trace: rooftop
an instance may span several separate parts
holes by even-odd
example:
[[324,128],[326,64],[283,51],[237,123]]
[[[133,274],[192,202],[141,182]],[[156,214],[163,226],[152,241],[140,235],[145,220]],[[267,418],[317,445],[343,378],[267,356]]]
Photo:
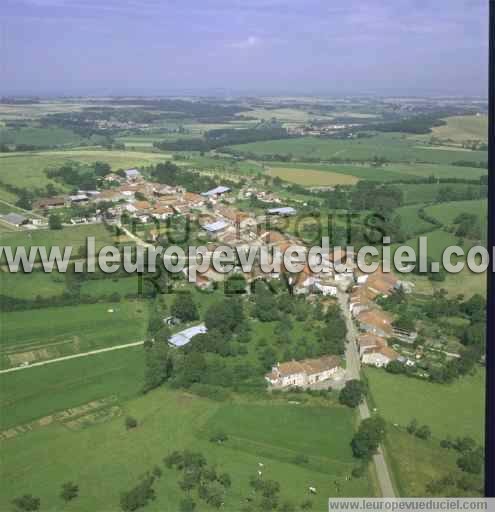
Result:
[[204,196],[210,197],[216,195],[222,194],[230,191],[231,189],[228,187],[222,186],[218,186],[214,188],[203,193],[201,194]]
[[199,334],[203,334],[207,332],[207,328],[203,323],[198,325],[194,326],[179,332],[170,337],[168,341],[172,345],[176,347],[180,347],[184,346],[190,342],[194,336]]

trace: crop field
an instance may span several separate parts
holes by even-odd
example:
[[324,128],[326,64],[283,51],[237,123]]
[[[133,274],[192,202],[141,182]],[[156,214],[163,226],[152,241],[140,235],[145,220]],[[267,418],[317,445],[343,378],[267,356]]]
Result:
[[465,213],[473,214],[479,216],[482,226],[486,227],[487,219],[487,200],[470,200],[466,201],[456,201],[444,203],[436,205],[428,206],[425,210],[428,215],[430,215],[445,225],[452,224],[458,215]]
[[35,271],[31,273],[23,273],[21,272],[15,273],[0,271],[0,290],[2,294],[21,299],[27,299],[31,300],[37,296],[46,297],[51,297],[61,295],[65,289],[65,278],[63,274],[53,273],[46,273],[39,271]]
[[476,162],[486,162],[488,157],[486,151],[460,151],[455,148],[443,150],[418,147],[415,141],[410,141],[404,135],[396,134],[381,134],[370,138],[347,140],[326,139],[307,137],[259,142],[231,146],[231,148],[242,153],[254,153],[259,156],[281,154],[292,154],[295,159],[305,158],[330,159],[336,158],[366,161],[371,161],[375,157],[382,157],[394,162],[422,162],[440,164],[448,164],[460,160],[466,160]]
[[0,154],[0,182],[13,185],[22,188],[32,189],[45,186],[51,183],[59,188],[64,188],[63,184],[48,179],[44,171],[51,167],[56,167],[68,162],[80,162],[88,164],[98,161],[106,162],[114,169],[151,165],[172,158],[167,154],[136,151],[116,151],[92,149],[75,149],[73,150],[61,150],[26,153],[14,153]]
[[347,185],[354,185],[358,180],[356,177],[344,174],[333,173],[330,171],[320,171],[302,168],[294,168],[290,167],[286,168],[280,167],[274,167],[269,169],[269,174],[273,177],[277,177],[290,182],[305,186],[324,186]]
[[30,362],[54,358],[104,347],[144,340],[147,318],[147,303],[135,300],[112,303],[82,304],[74,306],[46,308],[23,311],[16,311],[2,314],[2,341],[1,350],[3,367],[15,366],[25,361]]
[[[453,437],[462,436],[470,436],[481,442],[484,434],[485,380],[485,371],[479,370],[476,375],[463,377],[451,384],[436,384],[404,376],[390,374],[382,370],[367,368],[366,373],[369,383],[372,398],[380,414],[390,423],[396,423],[403,427],[407,426],[412,419],[416,418],[420,425],[427,424],[431,429],[433,437],[439,440],[449,435]],[[401,393],[396,393],[399,388]]]
[[57,128],[25,127],[27,128],[9,129],[0,129],[0,144],[22,144],[40,146],[49,146],[74,145],[82,143],[85,139],[70,130],[62,128]]
[[[178,485],[180,473],[163,465],[162,460],[170,451],[186,449],[203,452],[209,464],[216,466],[217,471],[230,473],[232,484],[225,497],[225,510],[237,510],[251,493],[249,478],[257,473],[262,463],[263,478],[277,480],[281,487],[281,502],[289,501],[296,507],[309,498],[313,503],[313,511],[326,510],[328,496],[337,496],[335,481],[340,484],[340,496],[373,495],[366,478],[346,480],[352,465],[349,459],[349,443],[352,435],[351,422],[352,411],[344,411],[348,416],[336,414],[333,408],[324,409],[298,405],[278,405],[271,402],[262,402],[257,405],[257,417],[250,420],[256,427],[245,433],[253,444],[253,452],[238,450],[235,442],[213,443],[203,436],[203,428],[219,414],[225,418],[222,426],[227,432],[234,431],[237,425],[236,416],[228,411],[230,406],[237,412],[239,405],[222,404],[193,396],[183,392],[162,389],[126,402],[117,402],[116,413],[105,421],[86,421],[83,427],[76,431],[69,427],[69,422],[55,421],[51,424],[2,442],[3,468],[9,468],[8,472],[2,475],[3,486],[0,492],[0,508],[6,509],[14,497],[28,491],[40,497],[43,509],[51,510],[60,508],[59,490],[62,481],[72,480],[80,486],[80,496],[69,506],[74,510],[119,510],[119,494],[136,485],[140,476],[155,465],[162,467],[163,475],[155,484],[156,498],[147,508],[152,511],[177,510],[179,502],[185,495]],[[337,474],[312,470],[311,465],[282,461],[270,453],[286,449],[286,437],[292,440],[291,449],[294,454],[305,454],[307,445],[295,426],[305,425],[308,416],[318,420],[318,432],[313,432],[311,436],[325,442],[325,452],[319,456],[332,462],[336,466],[342,456],[342,464]],[[128,413],[138,420],[138,427],[130,432],[125,429],[124,418]],[[43,460],[43,471],[37,471],[32,464],[32,460]],[[262,428],[265,434],[265,442],[257,443],[257,434]],[[212,509],[196,498],[194,490],[193,495],[203,511]],[[309,485],[318,488],[318,494],[312,497],[308,490]],[[283,423],[283,417],[290,417],[294,424]],[[279,408],[283,413],[282,418],[276,415]],[[112,485],[100,485],[107,481]]]
[[447,124],[443,126],[433,127],[432,131],[434,136],[443,139],[448,139],[457,142],[461,142],[471,140],[487,141],[488,135],[488,117],[485,115],[473,115],[469,116],[454,116],[446,118],[445,120]]
[[410,184],[401,184],[400,187],[403,193],[404,204],[432,203],[436,202],[439,193],[441,189],[448,188],[458,193],[467,192],[470,190],[478,191],[480,186],[460,183],[450,183],[446,184],[438,183],[432,183],[416,184],[412,183]]

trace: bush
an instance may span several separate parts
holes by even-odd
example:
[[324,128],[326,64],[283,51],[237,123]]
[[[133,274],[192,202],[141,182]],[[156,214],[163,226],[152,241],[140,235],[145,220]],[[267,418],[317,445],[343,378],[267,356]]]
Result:
[[14,506],[19,510],[29,512],[38,511],[40,507],[40,499],[29,494],[26,494],[22,496],[14,499],[13,502]]
[[426,425],[424,425],[417,429],[415,433],[416,437],[421,438],[419,439],[427,440],[431,438],[431,429]]
[[75,483],[69,481],[69,482],[64,483],[62,486],[61,497],[64,501],[68,502],[74,499],[78,496],[79,492],[79,488],[78,485],[74,484]]
[[367,468],[366,465],[362,464],[354,468],[353,469],[351,473],[353,478],[362,478],[366,473]]
[[192,512],[194,511],[196,507],[196,503],[194,501],[191,497],[186,497],[181,500],[179,507],[179,512]]
[[137,421],[134,417],[130,416],[127,416],[125,420],[125,425],[127,429],[128,430],[136,428],[138,426],[138,422]]
[[294,464],[303,465],[308,463],[309,461],[308,457],[306,455],[302,454],[297,454],[293,459]]
[[222,431],[217,431],[217,432],[213,434],[210,438],[210,440],[211,442],[222,443],[228,440],[228,437],[226,433]]

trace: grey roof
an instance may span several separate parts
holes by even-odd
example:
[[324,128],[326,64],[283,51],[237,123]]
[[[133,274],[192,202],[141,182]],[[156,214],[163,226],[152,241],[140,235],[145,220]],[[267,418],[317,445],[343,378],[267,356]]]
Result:
[[268,209],[268,213],[271,214],[289,215],[293,215],[296,214],[296,210],[294,208],[290,207],[280,207],[278,208],[274,208]]
[[2,218],[7,222],[15,225],[19,225],[22,224],[28,220],[27,218],[22,215],[15,213],[8,213],[10,214],[3,215]]
[[126,176],[129,177],[135,176],[139,176],[140,174],[139,170],[132,168],[134,169],[129,169],[125,171]]
[[206,192],[202,193],[203,196],[212,196],[225,193],[231,190],[230,189],[229,187],[222,186],[218,186]]
[[203,323],[198,325],[194,326],[179,332],[170,337],[168,341],[172,345],[176,347],[181,347],[189,343],[193,337],[199,334],[203,334],[207,332],[207,328]]
[[220,231],[227,227],[228,223],[224,221],[220,220],[209,224],[206,224],[202,226],[206,231],[211,232],[215,232]]

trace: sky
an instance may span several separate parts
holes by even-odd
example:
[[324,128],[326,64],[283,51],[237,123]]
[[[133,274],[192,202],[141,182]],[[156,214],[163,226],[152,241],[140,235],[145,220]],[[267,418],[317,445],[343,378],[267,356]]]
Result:
[[347,96],[352,94],[486,96],[488,75],[488,0],[0,0],[0,94],[133,95],[217,94],[222,95],[262,94]]

